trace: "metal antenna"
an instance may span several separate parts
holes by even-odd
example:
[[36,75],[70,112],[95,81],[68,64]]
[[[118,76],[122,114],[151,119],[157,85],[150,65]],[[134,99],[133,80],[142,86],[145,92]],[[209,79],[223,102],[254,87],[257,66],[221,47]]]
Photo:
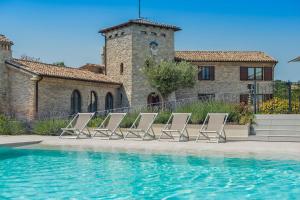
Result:
[[141,16],[141,0],[139,0],[139,6],[138,4],[139,8],[139,12],[138,15],[140,20]]

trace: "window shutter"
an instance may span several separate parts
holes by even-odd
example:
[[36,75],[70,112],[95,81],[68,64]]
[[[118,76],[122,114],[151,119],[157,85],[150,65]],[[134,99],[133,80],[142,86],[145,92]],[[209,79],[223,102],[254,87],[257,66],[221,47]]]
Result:
[[240,79],[241,81],[248,80],[248,68],[246,67],[240,67]]
[[210,66],[210,80],[215,80],[215,67],[214,66]]
[[272,81],[273,79],[273,71],[272,67],[265,67],[264,70],[264,80],[267,81]]
[[198,80],[202,80],[202,67],[199,66],[198,69]]

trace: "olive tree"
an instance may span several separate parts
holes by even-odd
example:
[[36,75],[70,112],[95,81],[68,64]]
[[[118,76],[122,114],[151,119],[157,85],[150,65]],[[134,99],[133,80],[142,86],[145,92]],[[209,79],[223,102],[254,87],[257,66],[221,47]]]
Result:
[[170,94],[177,90],[181,88],[186,88],[194,86],[196,81],[196,68],[190,63],[184,61],[180,62],[170,61],[164,61],[157,63],[151,59],[147,59],[143,68],[143,71],[152,87],[156,88],[159,93],[160,93],[164,100],[166,100]]

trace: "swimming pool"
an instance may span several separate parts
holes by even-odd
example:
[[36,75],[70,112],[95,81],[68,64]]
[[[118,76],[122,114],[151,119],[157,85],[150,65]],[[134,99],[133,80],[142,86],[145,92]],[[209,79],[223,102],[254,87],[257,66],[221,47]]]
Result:
[[289,160],[259,160],[251,158],[231,158],[161,155],[89,152],[85,151],[36,150],[26,149],[0,148],[0,199],[295,199],[300,198],[300,162]]

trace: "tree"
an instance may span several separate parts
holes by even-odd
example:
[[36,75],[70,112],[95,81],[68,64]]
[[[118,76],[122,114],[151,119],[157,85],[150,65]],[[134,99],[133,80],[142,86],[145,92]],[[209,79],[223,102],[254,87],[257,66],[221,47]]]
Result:
[[156,88],[165,101],[169,95],[175,91],[181,88],[194,87],[196,80],[196,67],[191,64],[187,62],[164,61],[157,63],[152,59],[147,59],[144,66],[143,71],[152,87]]
[[52,64],[60,67],[66,67],[65,63],[62,61],[58,62],[56,62]]
[[[282,99],[288,99],[288,82],[280,80],[276,80],[275,82],[274,91],[274,97],[276,97]],[[300,88],[299,84],[295,83],[292,83],[292,100],[294,100],[299,101],[300,95]]]

